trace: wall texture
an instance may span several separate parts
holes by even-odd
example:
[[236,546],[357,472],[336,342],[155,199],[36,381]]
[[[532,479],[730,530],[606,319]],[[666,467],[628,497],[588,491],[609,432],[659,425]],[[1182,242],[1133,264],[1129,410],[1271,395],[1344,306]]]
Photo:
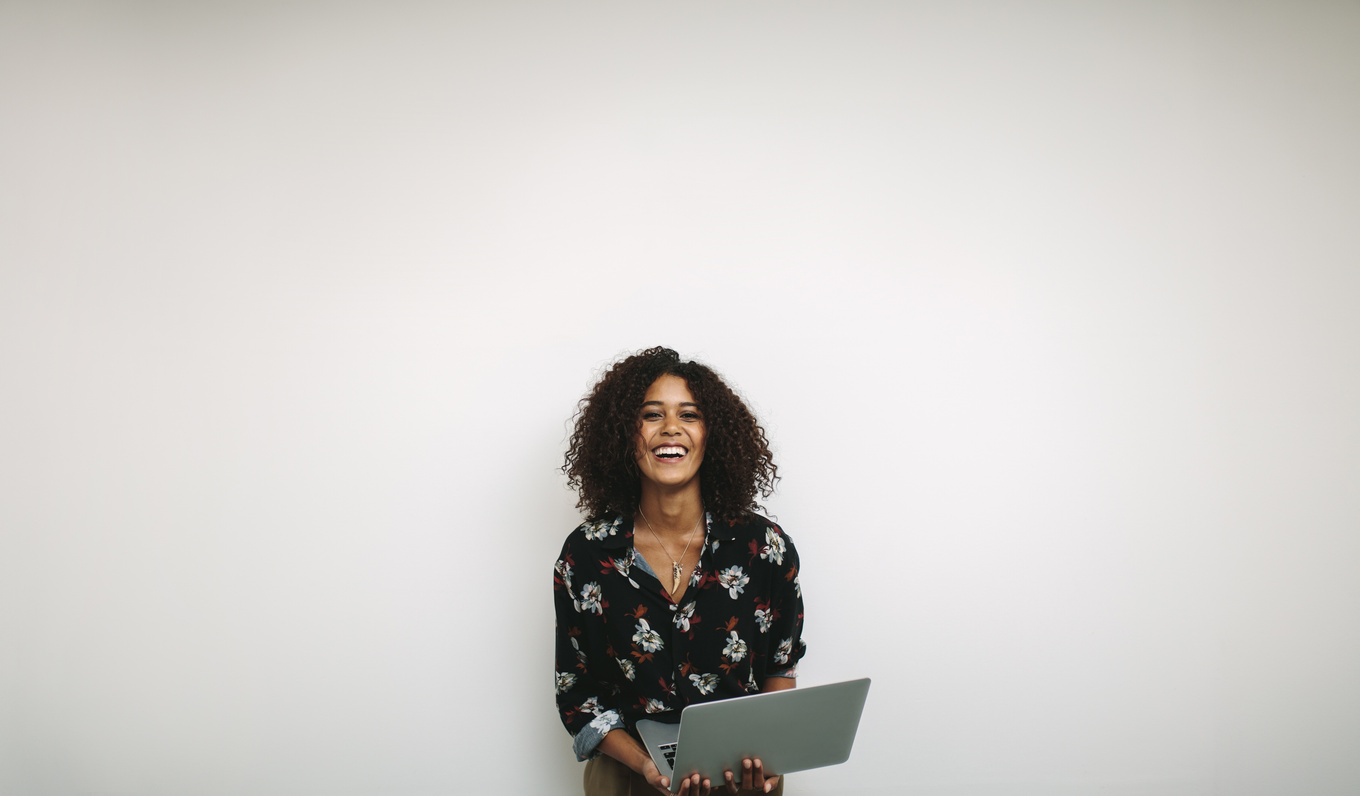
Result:
[[876,680],[851,763],[797,777],[790,794],[1352,794],[1360,790],[1360,491],[1360,6],[1316,3],[111,3],[0,2],[0,643],[0,794],[12,795],[577,793],[579,772],[552,707],[550,565],[577,516],[558,472],[568,417],[600,368],[622,352],[664,342],[723,370],[754,404],[776,443],[783,483],[769,506],[800,544],[809,609],[806,684],[869,674]]

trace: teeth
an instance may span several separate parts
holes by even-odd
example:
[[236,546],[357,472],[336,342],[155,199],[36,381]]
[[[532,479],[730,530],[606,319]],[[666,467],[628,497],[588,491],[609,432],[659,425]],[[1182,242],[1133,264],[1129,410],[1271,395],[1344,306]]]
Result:
[[683,456],[686,452],[685,448],[677,446],[663,446],[654,449],[654,454],[658,456]]

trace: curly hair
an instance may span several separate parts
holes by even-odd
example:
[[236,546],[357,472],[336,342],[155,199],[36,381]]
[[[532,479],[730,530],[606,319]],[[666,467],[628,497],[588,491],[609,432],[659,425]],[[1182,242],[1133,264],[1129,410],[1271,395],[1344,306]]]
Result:
[[579,496],[577,505],[592,521],[618,514],[632,516],[641,498],[641,479],[633,457],[640,422],[639,411],[648,388],[664,374],[684,378],[702,414],[707,432],[704,455],[699,472],[701,497],[707,510],[715,517],[732,523],[762,508],[756,501],[757,493],[768,499],[779,477],[765,432],[744,402],[711,368],[696,362],[682,360],[673,349],[655,347],[630,355],[612,366],[579,405],[562,470]]

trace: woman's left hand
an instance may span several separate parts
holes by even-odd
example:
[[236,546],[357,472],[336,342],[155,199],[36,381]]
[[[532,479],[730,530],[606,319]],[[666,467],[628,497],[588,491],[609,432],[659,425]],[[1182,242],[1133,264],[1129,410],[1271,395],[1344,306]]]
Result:
[[765,775],[761,759],[743,758],[741,777],[734,776],[733,772],[729,770],[725,772],[725,779],[728,793],[767,793],[778,786],[780,777],[776,775]]
[[681,781],[680,788],[678,792],[679,796],[710,796],[712,790],[710,779],[695,773]]

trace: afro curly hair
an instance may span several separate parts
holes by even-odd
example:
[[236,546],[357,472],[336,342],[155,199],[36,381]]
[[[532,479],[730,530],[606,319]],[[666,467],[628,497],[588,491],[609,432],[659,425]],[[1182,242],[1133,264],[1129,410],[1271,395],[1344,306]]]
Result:
[[706,509],[717,518],[734,523],[763,508],[756,501],[757,493],[768,499],[779,477],[765,432],[744,402],[711,368],[696,362],[682,360],[673,349],[656,347],[632,354],[612,366],[579,405],[562,469],[579,497],[577,505],[591,521],[619,514],[631,517],[641,498],[641,479],[633,457],[640,422],[639,411],[648,388],[664,374],[683,378],[703,414],[707,435],[704,456],[699,472],[701,496]]

